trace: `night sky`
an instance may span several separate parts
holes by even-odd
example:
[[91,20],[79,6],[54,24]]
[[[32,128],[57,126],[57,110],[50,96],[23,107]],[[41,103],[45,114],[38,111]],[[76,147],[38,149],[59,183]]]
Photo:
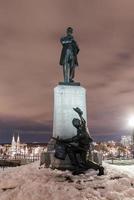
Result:
[[59,41],[60,37],[64,35],[65,30],[69,26],[74,27],[74,35],[80,47],[80,52],[78,57],[79,63],[79,68],[77,68],[75,81],[81,81],[81,85],[87,89],[88,126],[92,136],[99,139],[110,139],[118,138],[122,135],[129,132],[127,125],[127,119],[134,111],[134,0],[128,0],[71,0],[1,0],[0,3],[0,143],[5,142],[10,142],[14,131],[16,135],[19,129],[23,141],[27,142],[34,141],[42,141],[49,137],[52,132],[53,108],[53,88],[63,79],[62,74],[62,68],[59,64],[61,45]]

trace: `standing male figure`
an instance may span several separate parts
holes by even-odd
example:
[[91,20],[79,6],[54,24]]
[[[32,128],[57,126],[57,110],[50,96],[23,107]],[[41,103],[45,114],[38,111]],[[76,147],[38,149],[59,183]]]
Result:
[[73,28],[69,27],[68,27],[66,31],[66,36],[61,38],[60,41],[63,47],[62,50],[60,60],[60,65],[64,66],[63,67],[63,71],[64,81],[66,83],[74,82],[74,79],[73,81],[75,74],[75,67],[78,66],[77,53],[78,55],[79,49],[79,48],[72,34],[73,34]]

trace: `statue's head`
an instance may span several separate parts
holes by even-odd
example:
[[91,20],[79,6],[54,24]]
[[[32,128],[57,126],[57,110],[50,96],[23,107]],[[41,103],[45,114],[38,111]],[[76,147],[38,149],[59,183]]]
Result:
[[79,128],[81,125],[80,120],[78,118],[74,118],[72,121],[73,126],[77,128]]
[[73,32],[73,28],[72,27],[68,27],[66,31],[67,33],[67,35],[71,35]]

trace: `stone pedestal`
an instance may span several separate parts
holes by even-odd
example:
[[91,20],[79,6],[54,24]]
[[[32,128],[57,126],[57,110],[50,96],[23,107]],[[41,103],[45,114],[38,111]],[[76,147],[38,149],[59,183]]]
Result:
[[102,165],[102,155],[103,157],[102,153],[95,151],[93,151],[92,154],[92,161],[96,162],[97,164]]
[[70,138],[77,134],[76,128],[72,125],[72,122],[73,118],[79,118],[78,114],[72,109],[75,107],[79,107],[83,112],[83,116],[85,120],[87,120],[86,103],[86,91],[83,87],[79,86],[62,85],[58,85],[58,86],[54,88],[54,108],[53,127],[53,137],[57,137],[58,136],[63,139]]
[[[77,134],[77,129],[73,126],[72,122],[73,118],[79,118],[78,114],[72,109],[78,107],[83,111],[83,116],[85,120],[87,120],[86,101],[86,90],[82,87],[77,84],[78,85],[63,85],[61,84],[54,88],[54,107],[53,126],[53,137],[57,137],[58,136],[63,139],[70,138]],[[63,169],[63,170],[68,169],[72,169],[73,167],[70,162],[70,160],[67,155],[65,161],[60,160],[55,158],[54,156],[55,148],[54,140],[51,140],[48,145],[48,151],[46,157],[48,158],[46,162],[45,162],[48,167],[49,163],[52,168]]]
[[[58,135],[60,139],[65,139],[70,138],[76,135],[77,131],[75,127],[73,126],[72,122],[73,118],[79,118],[78,114],[72,109],[78,107],[83,111],[83,116],[86,121],[87,121],[86,99],[86,89],[77,84],[69,85],[63,85],[63,83],[61,83],[61,84],[54,88],[54,103],[53,124],[53,137],[57,138]],[[56,141],[52,138],[49,142],[48,146],[48,150],[46,153],[42,154],[41,164],[45,163],[46,167],[50,167],[54,169],[54,168],[66,170],[64,169],[72,169],[73,167],[70,162],[70,160],[67,155],[65,161],[55,158],[55,145]],[[93,154],[92,157],[93,161],[95,161],[100,164],[101,164],[102,160],[100,156]]]

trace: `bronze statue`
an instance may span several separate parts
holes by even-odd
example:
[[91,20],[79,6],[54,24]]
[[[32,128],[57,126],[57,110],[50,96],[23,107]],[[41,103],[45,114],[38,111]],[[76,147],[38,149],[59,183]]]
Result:
[[79,65],[78,64],[77,55],[79,51],[79,48],[72,34],[73,34],[73,29],[74,28],[68,27],[66,31],[66,36],[61,38],[60,41],[63,47],[62,50],[60,60],[60,65],[64,66],[63,67],[63,73],[64,79],[64,83],[70,83],[75,81],[73,80],[75,75],[75,67]]
[[89,169],[99,170],[98,176],[104,175],[104,168],[96,163],[91,161],[92,160],[87,160],[87,153],[89,150],[91,142],[93,141],[89,134],[87,129],[86,122],[83,117],[83,112],[77,107],[78,108],[73,108],[75,112],[77,112],[80,118],[81,119],[75,118],[72,121],[73,126],[77,129],[77,135],[71,138],[62,140],[63,139],[57,138],[57,148],[55,154],[56,157],[63,160],[66,158],[66,154],[68,154],[69,157],[72,165],[74,167],[73,174],[73,175],[77,175]]

